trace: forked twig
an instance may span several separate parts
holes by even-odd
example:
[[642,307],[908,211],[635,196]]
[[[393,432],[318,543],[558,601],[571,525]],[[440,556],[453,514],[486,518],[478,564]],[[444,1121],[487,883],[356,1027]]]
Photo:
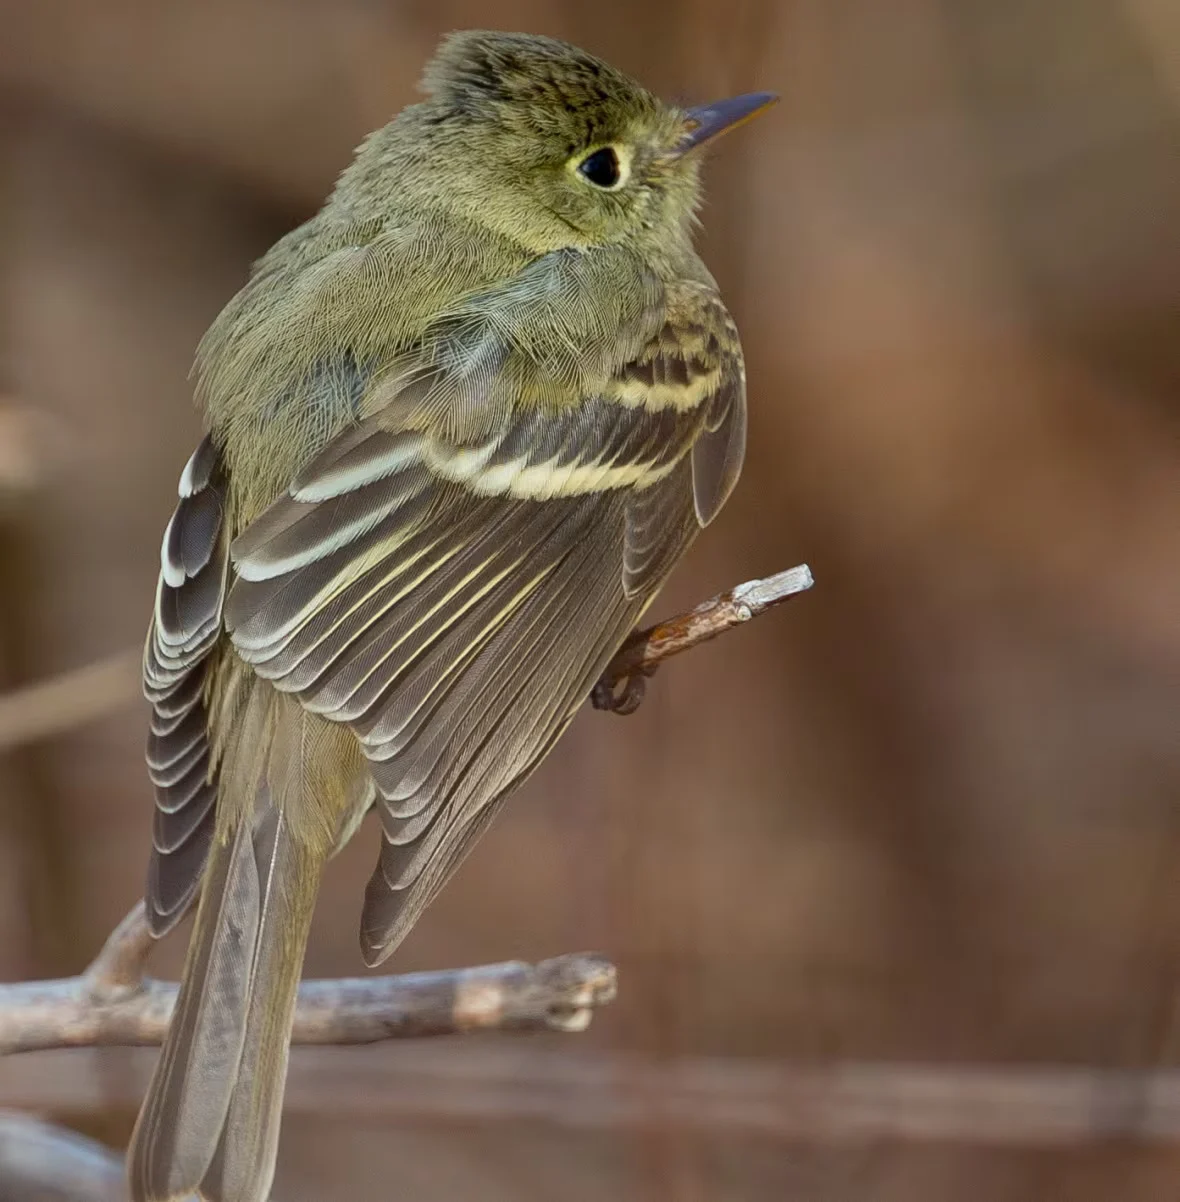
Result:
[[[533,964],[510,962],[463,969],[365,978],[305,981],[300,988],[293,1037],[298,1044],[360,1044],[379,1040],[487,1030],[579,1031],[588,1026],[593,1010],[615,997],[616,970],[605,958],[589,953],[575,953]],[[144,975],[143,970],[153,942],[139,903],[113,932],[93,964],[77,978],[0,985],[0,1053],[102,1045],[155,1045],[163,1040],[175,1001],[176,986]]]
[[643,699],[644,682],[663,662],[746,622],[795,595],[811,588],[814,580],[808,565],[800,565],[769,577],[743,583],[689,611],[632,634],[609,663],[590,699],[595,708],[623,714],[633,713]]

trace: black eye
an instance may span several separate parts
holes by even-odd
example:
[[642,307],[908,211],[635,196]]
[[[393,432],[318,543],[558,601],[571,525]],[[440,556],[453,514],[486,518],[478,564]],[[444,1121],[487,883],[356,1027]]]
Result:
[[602,189],[611,189],[617,186],[621,177],[620,164],[616,153],[612,147],[604,147],[588,155],[578,166],[578,170],[588,182]]

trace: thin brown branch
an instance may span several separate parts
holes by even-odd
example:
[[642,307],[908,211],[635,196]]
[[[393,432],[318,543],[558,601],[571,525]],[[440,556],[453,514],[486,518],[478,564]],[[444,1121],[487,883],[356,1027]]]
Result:
[[[791,597],[812,587],[814,581],[808,565],[800,565],[769,577],[744,583],[707,601],[695,608],[632,634],[609,663],[592,695],[594,707],[625,714],[633,711],[643,699],[643,679],[652,675],[664,661],[749,621]],[[618,685],[624,685],[622,693],[618,693]]]
[[139,695],[140,650],[126,649],[101,660],[0,696],[0,750],[58,734],[131,704]]
[[145,967],[155,943],[146,919],[143,902],[136,904],[116,927],[81,979],[91,997],[108,1002],[116,1001],[139,988],[143,983]]
[[[588,1027],[594,1009],[614,999],[616,971],[606,959],[591,953],[576,953],[532,964],[511,962],[454,970],[368,978],[307,981],[301,984],[292,1041],[298,1044],[349,1044],[484,1030],[579,1031]],[[141,971],[152,943],[140,904],[118,926],[92,965],[77,978],[0,985],[0,1054],[66,1047],[158,1044],[163,1039],[175,1000],[176,986],[144,976]]]

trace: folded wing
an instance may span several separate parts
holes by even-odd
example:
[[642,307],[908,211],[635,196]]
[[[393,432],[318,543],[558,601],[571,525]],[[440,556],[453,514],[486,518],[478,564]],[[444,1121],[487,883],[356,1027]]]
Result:
[[[469,402],[476,385],[454,366],[403,365],[383,407],[337,438],[298,475],[289,492],[242,533],[232,545],[235,579],[224,615],[236,651],[258,674],[329,720],[350,724],[371,764],[384,836],[362,920],[362,947],[369,964],[385,958],[416,920],[509,793],[543,759],[700,526],[716,513],[735,480],[744,441],[744,390],[737,347],[713,336],[721,305],[711,300],[676,328],[669,321],[641,356],[620,367],[598,392],[546,408],[506,405],[478,439],[461,441],[445,421],[423,422],[423,412],[448,413],[447,390]],[[494,381],[522,377],[508,341],[500,354],[481,354],[473,371],[497,363]]]

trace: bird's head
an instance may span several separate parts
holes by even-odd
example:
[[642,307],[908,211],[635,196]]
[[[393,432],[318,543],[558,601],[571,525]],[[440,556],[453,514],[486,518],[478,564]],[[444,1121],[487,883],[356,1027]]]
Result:
[[470,30],[447,37],[422,77],[428,101],[420,107],[419,120],[436,132],[440,149],[438,171],[452,174],[458,190],[478,198],[492,224],[512,228],[541,252],[562,245],[627,244],[644,253],[687,240],[700,198],[700,148],[720,134],[758,114],[776,100],[763,92],[686,110],[664,102],[623,73],[575,46],[545,37]]

